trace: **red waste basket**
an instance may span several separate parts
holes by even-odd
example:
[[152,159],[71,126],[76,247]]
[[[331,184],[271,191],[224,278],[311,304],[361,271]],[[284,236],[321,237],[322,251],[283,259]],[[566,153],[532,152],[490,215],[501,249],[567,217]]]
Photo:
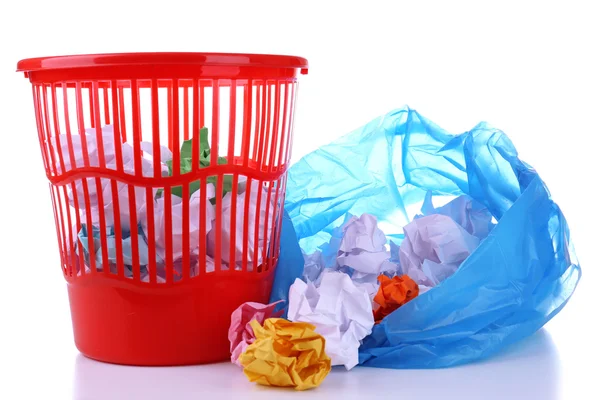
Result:
[[182,365],[226,360],[230,356],[227,335],[231,312],[244,301],[268,302],[277,259],[288,163],[290,158],[298,73],[307,74],[308,62],[301,57],[270,55],[202,53],[131,53],[50,57],[21,60],[17,67],[32,83],[35,113],[42,156],[50,188],[63,273],[67,282],[76,347],[88,357],[107,362],[137,365]]

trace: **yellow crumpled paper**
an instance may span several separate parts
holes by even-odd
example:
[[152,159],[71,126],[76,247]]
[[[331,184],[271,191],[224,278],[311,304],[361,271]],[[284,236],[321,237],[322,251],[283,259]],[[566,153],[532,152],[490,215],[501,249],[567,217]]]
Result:
[[285,387],[293,387],[297,390],[305,390],[319,386],[331,369],[331,360],[325,353],[325,339],[314,331],[315,327],[309,323],[299,322],[292,322],[279,318],[270,318],[265,320],[263,327],[255,319],[250,323],[257,339],[250,345],[246,349],[239,359],[249,380],[262,385]]

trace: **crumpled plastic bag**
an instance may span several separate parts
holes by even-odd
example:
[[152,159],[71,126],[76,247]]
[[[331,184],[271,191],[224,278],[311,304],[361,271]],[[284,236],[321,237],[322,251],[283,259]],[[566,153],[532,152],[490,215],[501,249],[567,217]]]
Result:
[[321,252],[322,251],[318,250],[311,254],[302,253],[304,260],[304,268],[302,276],[305,281],[309,282],[313,282],[317,280],[321,275],[325,268]]
[[[570,237],[566,220],[536,171],[518,158],[516,149],[505,134],[486,123],[481,123],[471,130],[455,137],[409,108],[402,108],[378,118],[363,127],[307,155],[289,169],[285,207],[293,224],[302,250],[309,255],[333,237],[335,227],[339,227],[348,213],[359,215],[366,212],[375,215],[388,238],[401,245],[403,227],[410,223],[429,192],[435,197],[468,195],[487,209],[498,222],[471,255],[465,259],[453,275],[390,314],[364,340],[360,350],[360,364],[368,366],[398,368],[431,368],[452,366],[488,357],[508,345],[534,333],[562,309],[576,288],[581,272]],[[274,286],[281,293],[281,282],[289,282],[303,273],[297,266],[289,265],[276,273]]]

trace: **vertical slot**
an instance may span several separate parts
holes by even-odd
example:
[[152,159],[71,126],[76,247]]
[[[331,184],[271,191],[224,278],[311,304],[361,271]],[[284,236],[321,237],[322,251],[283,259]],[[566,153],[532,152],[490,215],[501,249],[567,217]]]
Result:
[[80,82],[76,82],[75,94],[76,98],[76,103],[77,125],[79,133],[81,145],[81,149],[83,160],[83,166],[88,167],[90,166],[89,153],[88,149],[88,145],[93,143],[88,143],[88,139],[86,134],[84,116],[81,84]]
[[132,112],[131,116],[132,121],[133,149],[134,174],[137,178],[142,176],[141,143],[141,127],[140,120],[141,116],[140,113],[139,92],[137,80],[133,80],[131,84],[131,94],[132,102],[131,100]]
[[[271,255],[267,251],[270,240],[271,232],[271,223],[270,225],[271,217],[271,212],[274,216],[276,213],[276,209],[271,210],[271,199],[273,188],[274,181],[267,181],[266,205],[264,211],[263,230],[264,231],[260,232],[262,241],[262,248],[260,249],[264,266],[263,271],[269,270],[269,264]],[[260,207],[262,213],[262,205],[258,206]]]
[[235,164],[234,159],[235,152],[236,134],[236,101],[237,91],[236,89],[237,85],[236,80],[231,80],[230,89],[228,95],[230,96],[223,98],[225,99],[229,98],[229,106],[227,107],[224,106],[228,111],[229,126],[227,140],[228,138],[227,149],[227,162],[231,165]]
[[152,103],[151,88],[152,84],[148,81],[138,81],[139,90],[140,118],[140,127],[141,131],[140,140],[143,141],[148,142],[152,141],[152,124],[153,120],[152,109]]
[[[238,215],[237,214],[237,201],[238,193],[237,189],[238,183],[238,174],[233,174],[232,180],[231,203],[229,209],[229,213],[228,217],[230,222],[229,231],[230,232],[229,243],[230,248],[229,251],[229,268],[231,272],[237,269],[237,233],[239,228],[239,224],[237,222]],[[223,216],[225,221],[227,219]]]
[[153,174],[154,178],[162,176],[162,171],[161,158],[159,155],[161,154],[160,141],[161,143],[160,136],[161,128],[160,124],[161,120],[159,102],[160,104],[158,83],[156,79],[153,79],[151,83],[151,101],[152,123],[152,137],[153,161]]
[[248,259],[250,258],[249,249],[249,241],[250,207],[250,196],[252,189],[252,185],[256,183],[252,178],[248,176],[246,183],[246,189],[244,198],[243,219],[242,256],[242,272],[249,272],[248,263]]
[[284,81],[281,85],[283,86],[283,101],[279,101],[280,108],[279,115],[280,115],[278,127],[278,131],[279,145],[277,151],[277,159],[275,171],[281,170],[285,139],[285,131],[287,126],[288,104],[288,83]]
[[251,136],[252,124],[253,108],[252,106],[253,92],[252,80],[248,78],[248,82],[243,89],[243,127],[241,145],[242,166],[248,166],[249,150],[251,147]]
[[182,93],[183,99],[182,115],[181,115],[183,123],[183,140],[186,141],[190,139],[190,115],[189,94],[190,84],[189,80],[181,80],[180,83],[181,86],[180,89]]
[[280,202],[278,209],[280,210],[280,218],[278,218],[277,225],[275,232],[275,259],[278,259],[280,248],[279,244],[280,242],[283,215],[284,199],[284,195],[286,191],[287,181],[287,174],[283,174],[281,178],[282,184]]
[[132,103],[132,95],[134,88],[134,81],[121,81],[122,83],[119,87],[119,101],[120,107],[119,114],[121,125],[121,142],[132,141],[133,124]]
[[253,161],[256,161],[258,157],[258,153],[260,130],[260,117],[261,113],[264,108],[262,105],[261,101],[264,96],[263,90],[264,86],[258,80],[253,86],[252,90],[255,92],[253,96],[255,100],[254,103],[255,106],[253,110],[254,122],[254,128],[251,135],[252,141],[252,154],[249,158]]
[[165,255],[164,259],[165,265],[165,270],[166,274],[165,279],[166,283],[173,283],[173,246],[172,235],[173,231],[172,218],[172,206],[171,187],[167,185],[164,190],[164,229],[163,233],[165,238],[165,246],[164,244]]
[[293,136],[292,138],[294,120],[295,110],[295,105],[297,92],[296,87],[296,82],[293,82],[291,86],[292,86],[290,101],[288,126],[287,130],[285,134],[286,135],[285,156],[284,162],[287,166],[291,157],[291,151]]
[[169,90],[171,101],[169,104],[169,113],[170,117],[169,122],[170,132],[170,147],[173,153],[172,165],[173,167],[173,176],[180,176],[180,129],[179,120],[180,122],[179,113],[179,93],[177,80],[175,80],[169,85],[171,86]]
[[215,231],[214,234],[214,263],[216,272],[221,272],[222,268],[222,233],[222,224],[223,220],[222,203],[223,178],[222,174],[216,176],[215,205],[215,217],[216,215],[214,226]]
[[231,90],[230,85],[231,81],[221,81],[218,87],[219,94],[218,113],[219,138],[218,145],[218,152],[217,156],[219,157],[218,163],[223,162],[220,157],[224,157],[227,158],[227,163],[231,165],[231,161],[228,157],[229,153],[229,139],[231,134],[230,129],[230,116]]
[[[253,264],[253,272],[257,273],[262,272],[263,268],[261,264],[264,260],[259,260],[259,250],[260,228],[261,207],[262,199],[263,186],[264,182],[263,180],[256,180],[257,187],[256,196],[256,203],[254,211],[254,216],[253,233],[254,237],[253,244],[253,258],[252,256]],[[251,193],[253,191],[250,189]]]
[[92,103],[94,119],[95,129],[95,137],[97,145],[98,158],[99,166],[105,168],[106,166],[105,149],[103,137],[103,131],[101,127],[101,123],[100,108],[98,90],[99,90],[98,83],[96,81],[92,83],[92,88],[90,89],[92,93]]
[[261,85],[262,97],[262,102],[260,116],[260,122],[258,134],[258,139],[257,152],[254,159],[256,162],[256,169],[262,170],[264,149],[266,140],[265,136],[267,133],[266,126],[267,110],[267,106],[270,101],[269,94],[266,81]]
[[[267,239],[269,244],[268,253],[269,258],[273,263],[277,263],[276,252],[276,247],[279,247],[279,243],[275,240],[278,233],[278,228],[279,222],[283,216],[282,209],[282,205],[280,205],[280,200],[281,202],[283,196],[281,196],[282,178],[280,177],[276,182],[276,186],[274,204],[274,209],[272,213],[271,226],[270,234]],[[274,267],[275,265],[271,265]]]
[[86,273],[85,268],[84,251],[83,244],[79,238],[79,233],[82,228],[82,223],[79,210],[81,210],[80,205],[79,197],[77,193],[75,181],[71,181],[71,194],[73,197],[73,202],[75,210],[76,228],[76,238],[79,270],[77,274],[82,276]]
[[[113,179],[110,180],[110,189],[113,207],[115,232],[115,251],[117,274],[122,279],[125,275],[125,269],[123,253],[123,238],[121,226],[122,226],[121,215],[121,206],[118,195],[118,183]],[[119,184],[121,186],[121,190],[127,190],[125,184]]]
[[[101,252],[103,272],[108,273],[110,268],[108,257],[107,229],[105,217],[105,213],[103,196],[103,192],[101,184],[101,178],[96,177],[95,182],[97,190],[98,208],[97,206],[100,229]],[[120,226],[114,225],[114,229],[120,229]],[[102,180],[106,183],[104,179]]]
[[60,170],[63,174],[65,171],[65,167],[63,151],[64,145],[67,143],[63,143],[64,137],[61,140],[61,131],[59,117],[57,97],[57,91],[56,84],[52,84],[49,88],[51,91],[51,95],[52,115],[55,137],[56,137],[55,150],[58,156],[58,159]]
[[[139,250],[138,231],[136,201],[136,194],[133,185],[127,183],[128,197],[129,203],[130,225],[129,227],[130,231],[131,255],[131,265],[128,267],[131,268],[131,275],[127,274],[124,275],[128,278],[132,278],[136,282],[140,282],[140,267],[141,269]],[[134,137],[135,135],[135,127],[134,129]]]
[[270,144],[269,154],[268,171],[274,171],[274,167],[278,144],[281,133],[279,130],[280,122],[280,112],[281,94],[280,85],[277,83],[275,86],[275,100],[273,103],[273,110],[274,114],[272,114],[274,119],[272,123],[271,139]]
[[96,251],[99,250],[95,248],[93,227],[92,216],[91,204],[90,199],[90,194],[88,188],[88,183],[86,179],[81,179],[81,182],[83,190],[83,199],[85,206],[84,210],[86,219],[86,228],[88,247],[89,262],[91,273],[94,274],[97,272],[96,259]]
[[205,85],[201,79],[195,86],[199,86],[199,102],[197,106],[197,108],[199,111],[199,128],[202,128],[206,126],[206,115],[205,117],[206,112],[205,110],[206,106],[205,89]]
[[[106,125],[110,125],[111,123],[110,112],[111,108],[109,92],[110,84],[110,83],[105,81],[101,83],[102,91],[102,98],[103,110],[104,124]],[[117,143],[116,141],[115,144]]]
[[48,153],[48,146],[45,137],[44,132],[43,121],[40,97],[39,91],[39,87],[33,84],[33,90],[34,106],[36,117],[36,122],[38,133],[38,137],[40,144],[41,151],[45,169],[47,173],[50,173],[50,163]]
[[126,115],[130,115],[128,113],[127,105],[131,104],[130,91],[125,91],[124,88],[127,85],[131,85],[131,82],[124,83],[119,84],[117,81],[118,87],[119,123],[120,127],[121,137],[121,142],[123,143],[127,141],[128,136],[127,132],[131,132],[131,120],[126,119]]
[[96,117],[94,112],[92,96],[93,96],[91,87],[92,83],[90,82],[83,82],[82,87],[83,98],[82,96],[84,119],[84,124],[86,127],[95,128],[97,127],[96,121]]
[[[108,259],[107,244],[107,230],[104,212],[103,190],[102,183],[107,183],[105,180],[95,177],[96,195],[98,203],[97,208],[99,216],[100,234],[102,263],[103,271],[108,274],[110,268]],[[101,127],[101,122],[99,93],[99,87],[98,82],[94,81],[90,90],[92,91],[92,101],[95,129],[96,140],[98,147],[99,164],[102,168],[106,168],[105,146],[103,138],[103,131]],[[114,155],[114,146],[112,151]]]
[[76,233],[73,232],[72,226],[71,209],[69,206],[69,201],[66,188],[66,185],[61,186],[62,192],[62,200],[64,203],[65,210],[66,220],[63,219],[63,223],[68,227],[68,232],[65,232],[66,239],[68,242],[68,247],[66,244],[65,248],[67,252],[66,257],[66,261],[68,265],[68,276],[72,278],[73,274],[74,259],[75,253],[74,245],[76,238]]
[[241,164],[241,160],[239,159],[243,157],[242,147],[243,149],[242,143],[244,134],[245,114],[245,89],[248,84],[241,84],[245,81],[241,81],[237,80],[235,87],[235,112],[234,116],[235,120],[234,132],[236,136],[234,146],[234,160],[237,165]]
[[178,228],[180,229],[181,252],[182,252],[180,261],[181,265],[181,279],[186,280],[190,277],[190,233],[190,192],[188,184],[184,184],[182,188],[181,218]]
[[207,206],[207,186],[206,182],[203,178],[200,182],[200,203],[198,217],[199,217],[198,221],[200,234],[199,235],[199,257],[198,261],[199,265],[199,272],[200,274],[208,272],[207,267],[207,253],[206,249],[207,241],[207,235],[206,222],[207,214],[206,210]]
[[146,187],[146,231],[148,246],[148,263],[147,267],[148,271],[148,281],[153,284],[157,282],[157,269],[156,256],[157,252],[156,247],[156,233],[154,206],[154,193],[152,187]]
[[260,167],[259,168],[264,171],[268,171],[271,165],[269,162],[272,148],[273,133],[274,113],[274,100],[273,85],[269,83],[267,85],[267,110],[265,124],[265,129],[263,147],[263,151],[262,156],[259,162]]
[[65,130],[68,149],[69,163],[70,169],[75,168],[77,164],[73,146],[72,128],[71,127],[70,115],[71,115],[75,115],[72,111],[70,114],[69,109],[72,108],[74,101],[69,102],[69,96],[66,82],[62,82],[63,103],[65,126]]
[[67,256],[65,232],[64,223],[62,203],[60,196],[59,190],[55,185],[49,184],[53,206],[54,215],[55,219],[55,225],[57,236],[57,243],[59,248],[61,264],[62,268],[64,274],[67,275]]
[[111,88],[112,105],[113,125],[113,139],[115,155],[115,161],[114,165],[115,169],[119,172],[123,172],[123,163],[124,161],[122,151],[122,147],[123,137],[121,133],[121,117],[119,111],[118,89],[118,82],[114,80],[110,82]]
[[212,87],[212,125],[209,129],[210,145],[211,149],[210,156],[210,166],[216,166],[218,158],[219,152],[219,137],[220,131],[219,122],[219,93],[219,84],[218,80],[213,80]]
[[[50,88],[45,85],[42,85],[41,90],[42,90],[43,108],[43,124],[45,135],[44,134],[47,145],[47,148],[50,156],[51,168],[52,173],[55,177],[59,168],[58,162],[56,158],[56,154],[60,152],[59,141],[58,137],[52,133],[52,130],[50,122],[50,117],[53,113],[51,109],[49,108],[48,95],[47,93]],[[56,149],[53,147],[57,146]]]
[[213,88],[214,80],[201,80],[202,96],[201,101],[202,105],[201,124],[201,128],[204,127],[208,128],[209,136],[209,142],[212,148],[212,136],[214,120],[213,113],[214,92]]

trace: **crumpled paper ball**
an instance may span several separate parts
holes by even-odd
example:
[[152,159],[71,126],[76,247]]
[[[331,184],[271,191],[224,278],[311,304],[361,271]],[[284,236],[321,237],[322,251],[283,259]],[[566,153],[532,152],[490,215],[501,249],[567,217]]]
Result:
[[278,317],[283,314],[283,310],[275,312],[275,309],[281,301],[266,305],[254,302],[246,302],[239,306],[231,315],[231,324],[229,329],[228,336],[230,342],[231,362],[237,365],[241,366],[239,359],[241,355],[250,344],[254,342],[255,338],[254,332],[250,324],[251,321],[255,320],[262,325],[265,320],[272,317]]
[[384,233],[377,225],[377,218],[371,214],[365,213],[358,217],[352,216],[342,227],[343,235],[340,242],[337,260],[339,267],[347,266],[353,269],[352,280],[365,278],[371,276],[374,282],[376,276],[385,271],[397,269],[397,265],[389,262],[390,256],[390,252],[386,250],[387,239]]
[[322,334],[326,341],[326,351],[332,360],[332,365],[344,365],[348,371],[359,363],[358,350],[363,339],[370,334],[374,323],[371,300],[368,293],[364,288],[356,286],[346,273],[329,271],[322,273],[318,287],[312,282],[305,283],[298,278],[290,288],[288,318],[292,321],[307,322],[315,325],[317,333]]
[[403,273],[410,276],[419,285],[429,288],[434,287],[453,274],[464,260],[476,249],[480,241],[476,236],[472,235],[450,217],[445,215],[433,214],[416,219],[404,227],[405,238],[399,247],[399,257]]
[[255,319],[250,323],[255,335],[256,339],[239,358],[244,368],[244,372],[250,381],[267,386],[292,387],[297,390],[305,390],[319,386],[331,370],[331,360],[325,352],[325,339],[314,331],[315,327],[311,324],[300,322],[292,322],[278,318],[266,319],[263,327]]
[[375,324],[379,323],[383,318],[390,314],[404,304],[405,304],[419,295],[419,286],[410,277],[406,275],[390,278],[381,274],[378,278],[380,285],[379,290],[376,295],[374,300],[379,306],[374,312]]
[[[492,219],[493,217],[489,210],[483,205],[467,195],[463,195],[456,198],[441,207],[435,208],[432,201],[432,192],[428,191],[423,202],[421,210],[424,216],[439,214],[447,216],[451,218],[470,234],[481,240],[487,236],[494,226]],[[423,217],[419,215],[416,217]]]

